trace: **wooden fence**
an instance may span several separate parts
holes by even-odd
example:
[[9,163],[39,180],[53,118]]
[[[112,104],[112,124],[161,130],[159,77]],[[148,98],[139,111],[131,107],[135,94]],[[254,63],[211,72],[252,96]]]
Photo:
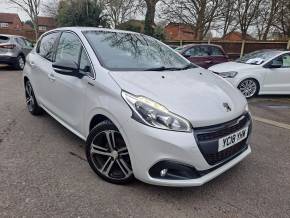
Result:
[[230,57],[232,59],[238,58],[244,54],[258,50],[265,49],[290,49],[290,38],[289,41],[237,41],[166,41],[165,43],[169,44],[170,45],[178,45],[195,44],[199,44],[203,43],[210,44],[214,44],[222,46],[225,51]]

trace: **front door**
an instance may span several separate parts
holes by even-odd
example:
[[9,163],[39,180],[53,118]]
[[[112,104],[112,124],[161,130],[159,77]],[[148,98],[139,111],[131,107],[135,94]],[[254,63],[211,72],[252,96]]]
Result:
[[267,68],[267,70],[263,87],[264,91],[275,94],[290,94],[290,53],[288,53],[280,56],[274,59],[269,65],[269,67],[272,63],[275,68],[271,67]]
[[[88,84],[87,77],[79,78],[72,76],[65,75],[57,73],[55,71],[51,74],[54,80],[51,84],[51,99],[53,103],[53,112],[56,116],[75,130],[82,134],[83,134],[82,123],[84,112],[86,100],[86,89]],[[75,62],[78,66],[82,61],[82,57],[81,53],[83,49],[82,45],[78,36],[71,32],[65,32],[61,35],[58,46],[56,50],[55,62],[66,60]]]

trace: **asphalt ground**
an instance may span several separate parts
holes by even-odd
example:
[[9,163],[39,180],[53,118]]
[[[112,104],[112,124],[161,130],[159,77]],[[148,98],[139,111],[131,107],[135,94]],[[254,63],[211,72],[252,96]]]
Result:
[[0,66],[0,217],[165,217],[290,217],[290,129],[287,128],[290,123],[290,96],[268,96],[258,97],[250,100],[250,108],[254,119],[253,134],[251,140],[252,154],[239,164],[222,175],[201,187],[183,188],[171,188],[148,185],[138,181],[126,186],[113,185],[105,182],[95,175],[89,167],[84,154],[84,142],[63,127],[48,115],[37,117],[31,116],[26,109],[22,81],[21,71],[16,71],[4,66]]

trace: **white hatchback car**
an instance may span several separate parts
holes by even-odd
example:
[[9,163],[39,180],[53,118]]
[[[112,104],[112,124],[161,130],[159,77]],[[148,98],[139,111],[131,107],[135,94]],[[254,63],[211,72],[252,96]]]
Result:
[[246,100],[240,92],[218,76],[194,65],[166,45],[150,37],[136,33],[94,28],[69,27],[57,29],[46,33],[40,38],[35,49],[29,54],[24,71],[24,80],[26,100],[29,111],[34,115],[38,115],[44,110],[76,135],[86,141],[86,155],[91,168],[101,177],[107,181],[120,184],[129,182],[135,177],[147,183],[168,186],[198,186],[212,179],[232,167],[250,154],[249,138],[251,131],[251,120]]
[[245,97],[250,98],[258,94],[290,94],[290,51],[270,50],[260,50],[247,54],[241,58],[233,62],[229,62],[215,65],[208,69],[213,72],[227,79],[230,83],[236,87],[243,93]]

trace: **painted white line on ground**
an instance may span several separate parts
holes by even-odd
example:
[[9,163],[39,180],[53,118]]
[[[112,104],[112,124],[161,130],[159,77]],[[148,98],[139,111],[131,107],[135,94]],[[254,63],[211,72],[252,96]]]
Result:
[[264,118],[253,116],[252,115],[253,120],[264,123],[272,125],[277,127],[286,129],[290,130],[290,126],[289,124],[281,123],[276,121],[270,120]]

